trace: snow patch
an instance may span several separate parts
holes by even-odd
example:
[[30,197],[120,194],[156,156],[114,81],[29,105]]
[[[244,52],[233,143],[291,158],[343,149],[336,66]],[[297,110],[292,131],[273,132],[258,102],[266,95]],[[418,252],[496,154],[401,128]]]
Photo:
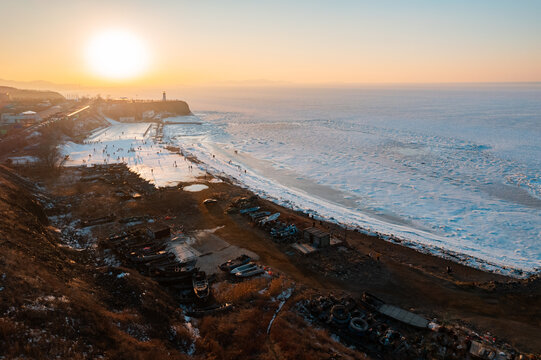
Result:
[[192,185],[191,185],[183,187],[184,192],[185,191],[192,192],[198,192],[203,190],[208,189],[208,186],[203,184],[194,184]]

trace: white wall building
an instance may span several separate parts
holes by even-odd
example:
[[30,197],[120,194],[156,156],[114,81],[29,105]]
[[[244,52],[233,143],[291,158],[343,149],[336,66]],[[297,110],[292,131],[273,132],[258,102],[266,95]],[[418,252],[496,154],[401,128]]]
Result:
[[127,123],[135,122],[135,117],[133,116],[130,116],[126,117],[119,117],[119,122],[129,122]]
[[41,121],[41,117],[36,112],[32,111],[26,111],[19,114],[6,113],[2,114],[0,120],[2,124],[32,124],[37,123]]

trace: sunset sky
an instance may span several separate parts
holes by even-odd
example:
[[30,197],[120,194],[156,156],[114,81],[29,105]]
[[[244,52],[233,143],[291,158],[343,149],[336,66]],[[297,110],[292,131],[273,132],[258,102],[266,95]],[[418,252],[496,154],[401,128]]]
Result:
[[[316,1],[184,1],[174,0],[148,1],[100,1],[20,0],[0,2],[0,79],[24,81],[40,80],[87,85],[130,84],[146,85],[193,84],[214,84],[262,80],[274,82],[313,84],[346,83],[393,83],[541,81],[541,1]],[[107,58],[95,61],[89,53],[89,44],[98,36],[106,36],[117,31],[131,35],[140,48],[137,57],[145,58],[144,64],[124,64],[137,67],[135,71],[121,78],[96,70]],[[96,57],[101,50],[92,50]]]

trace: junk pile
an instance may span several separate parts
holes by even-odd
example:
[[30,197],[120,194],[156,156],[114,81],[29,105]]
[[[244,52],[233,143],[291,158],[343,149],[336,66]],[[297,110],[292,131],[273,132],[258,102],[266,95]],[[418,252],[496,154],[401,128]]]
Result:
[[116,220],[115,216],[111,214],[106,216],[90,219],[81,221],[81,228],[104,224],[108,223],[113,222]]
[[238,213],[244,214],[243,210],[238,211],[241,209],[249,208],[249,207],[257,198],[256,196],[253,196],[249,197],[240,197],[233,199],[225,211],[225,212],[229,214]]
[[317,295],[297,303],[297,309],[309,322],[325,328],[339,337],[340,341],[349,346],[354,346],[375,358],[386,359],[437,359],[441,358],[450,359],[523,359],[520,354],[508,344],[496,343],[495,339],[479,335],[473,331],[458,325],[441,326],[429,321],[418,315],[389,304],[365,292],[360,300],[349,296],[339,298],[331,294],[326,296]]
[[284,243],[290,243],[295,241],[299,235],[296,225],[278,221],[281,214],[279,212],[273,213],[263,210],[258,205],[241,209],[239,213],[250,218],[251,222],[269,232],[273,238],[275,242]]
[[270,234],[272,235],[276,242],[283,243],[291,243],[295,241],[298,237],[298,230],[296,226],[297,225],[284,223],[285,222],[276,221],[273,226],[270,230]]
[[206,273],[196,268],[197,257],[178,255],[170,250],[170,228],[157,225],[146,228],[141,228],[127,231],[102,240],[100,246],[112,249],[118,258],[123,262],[124,266],[135,268],[143,275],[150,277],[170,291],[181,304],[192,304],[186,309],[194,316],[200,316],[230,309],[232,304],[216,304],[211,294],[211,288]]
[[96,164],[91,167],[84,166],[80,168],[82,173],[80,181],[86,183],[92,183],[101,182],[112,185],[119,185],[123,189],[116,195],[121,198],[126,200],[140,198],[142,194],[149,194],[155,191],[155,187],[147,181],[139,177],[139,175],[129,171],[125,164],[110,164],[98,165]]

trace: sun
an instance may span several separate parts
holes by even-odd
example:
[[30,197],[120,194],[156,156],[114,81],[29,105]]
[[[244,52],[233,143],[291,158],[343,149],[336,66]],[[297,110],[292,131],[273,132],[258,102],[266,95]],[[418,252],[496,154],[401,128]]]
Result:
[[144,44],[137,36],[127,31],[121,30],[108,30],[95,35],[90,41],[86,50],[86,56],[89,67],[95,74],[106,78],[115,79],[123,79],[132,78],[142,74],[148,66],[149,56]]

